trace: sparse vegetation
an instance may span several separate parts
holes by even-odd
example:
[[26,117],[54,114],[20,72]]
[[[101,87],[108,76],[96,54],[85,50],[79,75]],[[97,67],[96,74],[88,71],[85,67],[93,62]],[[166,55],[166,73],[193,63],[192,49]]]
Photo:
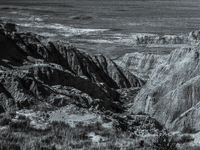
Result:
[[[8,126],[8,130],[3,130],[0,135],[0,148],[4,150],[5,149],[17,149],[15,150],[22,149],[57,149],[58,146],[61,146],[63,150],[64,149],[69,149],[67,148],[75,149],[79,148],[80,149],[88,149],[92,147],[92,145],[94,146],[93,142],[91,139],[87,134],[91,133],[89,132],[94,132],[99,135],[103,137],[107,136],[107,138],[110,138],[110,141],[116,141],[115,137],[113,135],[113,131],[110,131],[102,127],[102,124],[99,122],[94,122],[96,123],[86,125],[86,124],[80,122],[74,128],[70,126],[70,125],[63,122],[59,122],[53,121],[51,124],[51,128],[48,129],[50,130],[39,130],[35,129],[30,126],[30,120],[24,117],[19,117],[17,121],[12,120],[12,118],[7,117],[9,118],[4,117],[1,126],[5,126],[6,125]],[[109,147],[116,147],[115,144],[111,143],[113,144],[108,144]]]
[[9,124],[11,120],[9,117],[3,116],[0,120],[0,126],[4,126]]
[[154,148],[157,150],[177,150],[176,146],[177,142],[167,134],[166,134],[160,133],[162,134],[159,134],[156,140],[156,142],[154,142]]
[[147,114],[142,111],[141,111],[136,114],[138,115],[145,115]]
[[184,135],[182,136],[181,137],[181,138],[177,140],[177,143],[185,143],[190,142],[194,140],[194,138],[193,138],[189,135]]
[[184,133],[197,133],[199,131],[197,131],[193,128],[190,126],[184,126],[184,127],[181,132]]
[[[83,122],[79,122],[75,124],[75,127],[71,127],[70,124],[61,121],[52,121],[49,128],[45,129],[39,129],[35,128],[30,124],[31,120],[29,118],[22,115],[18,115],[18,117],[9,115],[4,115],[3,119],[6,120],[0,125],[8,128],[1,130],[0,135],[0,150],[14,149],[18,150],[24,150],[28,149],[33,150],[38,150],[43,149],[47,150],[66,149],[74,149],[101,150],[108,149],[112,150],[129,149],[141,148],[144,149],[149,147],[142,138],[140,141],[140,137],[136,135],[132,132],[127,130],[123,127],[119,124],[119,126],[115,128],[107,128],[103,127],[102,122],[97,121],[93,123],[88,124]],[[133,133],[136,136],[132,137]],[[46,115],[40,115],[44,117]]]

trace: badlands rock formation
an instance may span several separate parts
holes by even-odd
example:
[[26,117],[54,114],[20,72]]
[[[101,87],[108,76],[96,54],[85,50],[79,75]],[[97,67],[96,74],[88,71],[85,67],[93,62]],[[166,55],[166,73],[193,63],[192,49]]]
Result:
[[[126,68],[131,72],[144,79],[145,80],[149,78],[149,76],[154,68],[158,65],[162,64],[164,62],[168,59],[168,55],[164,54],[166,55],[154,54],[145,52],[139,53],[141,52],[136,52],[132,53],[128,53],[114,61],[123,68]],[[161,35],[159,36],[155,34],[140,34],[134,35],[134,38],[135,44],[139,46],[142,45],[153,48],[154,47],[158,47],[160,44],[160,50],[163,50],[167,52],[170,50],[165,50],[165,46],[163,45],[169,45],[169,48],[171,44],[171,49],[172,49],[176,47],[184,47],[199,46],[200,32],[198,29],[197,31],[193,31],[188,34],[190,35]],[[176,43],[179,46],[175,46]]]
[[131,72],[138,75],[140,77],[145,78],[143,79],[148,79],[148,78],[151,73],[151,72],[156,66],[165,62],[168,56],[166,55],[159,55],[144,53],[140,53],[137,52],[133,53],[128,53],[126,54],[115,62],[120,66],[124,68],[126,68]]
[[[0,26],[0,95],[1,99],[0,104],[0,113],[12,109],[32,108],[41,109],[55,109],[55,107],[61,107],[72,103],[78,107],[102,110],[110,110],[114,112],[122,112],[122,105],[120,100],[120,95],[116,90],[122,88],[143,87],[132,102],[129,112],[135,114],[143,112],[149,115],[159,121],[169,129],[174,130],[180,130],[185,127],[189,127],[199,131],[199,126],[200,114],[199,110],[200,84],[200,69],[199,58],[200,50],[198,46],[189,48],[183,48],[172,51],[168,56],[162,56],[140,53],[135,53],[127,54],[118,61],[117,64],[107,57],[100,55],[96,55],[92,56],[88,54],[78,51],[75,47],[61,42],[51,41],[41,36],[30,33],[20,33],[15,25],[9,23],[5,24],[1,23]],[[196,38],[198,43],[198,33],[195,32],[189,36],[192,40]],[[137,74],[138,78],[127,70],[128,69]],[[147,84],[142,78],[146,79]]]
[[163,124],[169,129],[180,130],[184,127],[194,128],[194,130],[199,130],[199,120],[200,118],[199,111],[200,83],[200,71],[199,54],[200,52],[199,47],[195,47],[191,48],[184,48],[178,49],[172,52],[169,56],[166,62],[159,65],[153,70],[149,80],[136,97],[130,110],[135,113],[140,112],[144,112],[155,118]]
[[59,42],[55,42],[49,41],[43,37],[30,33],[20,33],[15,25],[10,23],[2,23],[0,26],[0,78],[1,100],[1,104],[0,111],[2,112],[15,106],[19,108],[23,108],[38,107],[37,103],[41,102],[46,106],[50,108],[57,106],[62,106],[69,103],[73,103],[86,108],[94,107],[98,109],[109,109],[115,111],[121,111],[119,99],[119,93],[114,89],[133,87],[141,87],[144,83],[142,80],[116,65],[112,60],[102,55],[91,56],[87,54],[79,52],[77,49],[72,46]]
[[156,35],[152,34],[154,35],[150,34],[151,35],[146,34],[143,34],[135,36],[134,40],[136,45],[141,44],[183,44],[188,42],[188,37],[183,35]]
[[135,46],[136,45],[163,45],[172,44],[170,45],[179,44],[193,44],[199,41],[200,37],[200,31],[198,30],[188,33],[190,34],[188,35],[165,35],[149,34],[138,34],[133,36]]

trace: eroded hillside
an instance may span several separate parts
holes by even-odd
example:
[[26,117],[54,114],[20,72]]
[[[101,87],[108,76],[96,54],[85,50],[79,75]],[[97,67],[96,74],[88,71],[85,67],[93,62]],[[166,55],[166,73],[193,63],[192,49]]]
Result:
[[[80,52],[74,47],[68,44],[61,43],[57,41],[52,42],[45,38],[31,33],[20,33],[15,25],[10,23],[4,24],[2,23],[0,27],[0,33],[1,63],[0,61],[1,69],[1,82],[3,99],[7,99],[10,98],[14,102],[16,107],[21,108],[26,107],[30,107],[37,104],[37,101],[47,102],[47,103],[52,105],[58,101],[62,100],[61,106],[65,105],[70,99],[81,101],[80,105],[84,105],[84,107],[92,107],[92,105],[101,105],[96,107],[107,110],[108,109],[115,111],[121,111],[119,97],[119,93],[114,89],[134,87],[140,87],[145,83],[143,81],[129,72],[121,68],[108,58],[102,55],[91,56],[85,53]],[[2,104],[4,111],[10,107]],[[70,92],[73,88],[75,92]],[[100,104],[97,104],[97,100]]]
[[[98,148],[99,146],[104,149],[108,148],[113,149],[124,149],[128,148],[143,149],[147,148],[154,149],[158,149],[163,147],[163,143],[159,143],[159,139],[168,138],[168,142],[165,146],[176,148],[176,143],[185,142],[180,135],[175,142],[170,134],[170,141],[168,135],[156,135],[160,133],[166,134],[165,127],[170,130],[181,131],[187,127],[196,132],[200,130],[199,125],[200,115],[199,111],[200,71],[199,58],[200,50],[198,44],[199,31],[191,32],[188,38],[195,43],[195,46],[190,46],[172,51],[169,55],[158,55],[143,53],[130,53],[125,55],[115,62],[106,56],[100,55],[91,55],[81,52],[71,45],[58,41],[49,41],[49,39],[32,33],[24,33],[20,32],[16,25],[9,23],[0,23],[0,30],[0,114],[1,112],[0,121],[1,128],[0,141],[5,143],[9,140],[11,144],[8,149],[11,148],[13,143],[15,148],[22,144],[21,149],[25,149],[29,146],[23,144],[31,141],[35,144],[32,148],[36,147],[39,140],[39,149],[46,146],[51,149],[62,149],[69,148],[73,149],[82,148]],[[195,139],[187,136],[187,140],[192,141]],[[42,134],[42,139],[36,136]],[[175,38],[173,40],[177,41],[179,39]],[[98,147],[94,146],[98,143]],[[19,132],[20,136],[16,133]]]
[[148,77],[150,78],[146,84],[141,90],[136,97],[133,103],[133,105],[130,111],[137,112],[141,111],[149,114],[165,125],[168,129],[179,130],[189,126],[196,130],[200,130],[198,125],[199,121],[198,109],[199,97],[199,80],[200,71],[199,58],[199,47],[192,47],[190,48],[184,48],[178,49],[170,53],[167,61],[157,66]]
[[[127,115],[126,110],[126,104],[130,101],[130,97],[134,97],[145,83],[145,81],[131,73],[125,68],[119,66],[109,58],[102,55],[91,55],[81,52],[71,45],[58,41],[50,41],[46,38],[32,33],[23,33],[18,30],[16,25],[9,23],[0,23],[0,98],[0,146],[4,149],[74,149],[115,149],[152,147],[152,139],[156,139],[158,134],[164,129],[159,122],[145,114],[139,114]],[[146,138],[150,140],[144,146],[144,141],[138,142],[136,138],[140,138],[145,134],[151,134]]]

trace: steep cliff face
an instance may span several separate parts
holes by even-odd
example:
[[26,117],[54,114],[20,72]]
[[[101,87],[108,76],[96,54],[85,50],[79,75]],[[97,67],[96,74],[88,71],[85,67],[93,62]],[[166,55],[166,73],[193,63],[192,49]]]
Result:
[[73,104],[86,108],[97,107],[103,110],[121,111],[119,104],[119,94],[115,90],[111,89],[105,85],[101,86],[88,80],[75,75],[68,71],[63,71],[53,67],[48,64],[41,64],[39,65],[32,65],[27,69],[14,70],[8,71],[8,70],[0,72],[1,94],[1,104],[0,104],[3,108],[3,110],[7,110],[16,107],[20,109],[23,108],[33,108],[37,106],[39,101],[46,103],[56,106],[61,107],[66,105]]
[[35,78],[40,81],[41,81],[45,84],[52,86],[56,85],[67,86],[75,88],[85,93],[87,93],[94,98],[104,99],[109,98],[114,100],[118,100],[118,98],[119,94],[105,85],[101,88],[98,84],[94,83],[87,79],[81,78],[80,76],[70,73],[72,72],[57,69],[47,64],[42,65],[41,63],[41,65],[37,65],[31,68],[31,74],[34,74],[34,78]]
[[[200,94],[199,89],[200,91],[200,72],[199,55],[200,51],[198,46],[193,48],[186,48],[178,49],[172,52],[169,57],[165,63],[159,65],[153,70],[149,80],[136,97],[133,103],[133,105],[130,111],[135,112],[139,112],[141,111],[149,114],[154,117],[159,121],[163,123],[167,128],[174,129],[180,129],[186,125],[190,125],[195,124],[199,121],[195,121],[192,119],[186,119],[187,117],[181,120],[181,116],[190,109],[194,107],[195,108],[200,99],[199,98]],[[182,121],[183,126],[177,127],[177,125]],[[199,127],[195,126],[196,129],[200,129]],[[198,114],[196,117],[199,118]]]
[[129,69],[124,67],[117,64],[113,61],[107,57],[106,57],[102,55],[96,55],[94,59],[95,59],[95,61],[99,66],[99,67],[103,69],[103,71],[111,77],[117,84],[120,88],[129,87],[140,87],[144,85],[145,83],[145,82],[131,73],[130,73]]
[[137,52],[133,53],[128,53],[126,54],[115,62],[120,66],[124,68],[126,68],[131,72],[138,75],[140,77],[145,78],[143,79],[148,79],[149,75],[150,75],[152,70],[158,65],[164,63],[167,59],[168,55],[159,55],[144,53],[140,53]]
[[6,111],[12,107],[14,104],[15,106],[15,101],[13,99],[11,95],[5,88],[1,83],[0,86],[0,99],[1,97],[0,106],[0,113],[2,113]]
[[[140,87],[145,83],[142,80],[116,65],[112,60],[102,55],[91,56],[85,53],[82,53],[72,46],[58,41],[56,42],[52,42],[45,38],[31,33],[22,33],[18,32],[18,28],[13,24],[2,24],[0,26],[0,59],[1,57],[0,66],[1,70],[0,75],[1,95],[6,102],[10,98],[14,103],[11,105],[19,108],[30,107],[37,104],[38,101],[46,102],[53,105],[60,106],[66,105],[70,102],[87,108],[94,107],[101,109],[109,109],[115,111],[121,111],[119,99],[119,93],[114,89],[123,88],[136,87],[136,86]],[[5,111],[10,106],[5,106],[5,102],[1,101],[1,111]]]

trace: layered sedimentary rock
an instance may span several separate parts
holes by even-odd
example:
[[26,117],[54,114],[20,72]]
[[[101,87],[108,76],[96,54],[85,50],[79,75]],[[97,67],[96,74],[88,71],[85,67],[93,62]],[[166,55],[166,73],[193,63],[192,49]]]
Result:
[[165,62],[168,56],[169,55],[159,55],[144,53],[140,53],[137,52],[133,53],[128,53],[126,54],[115,62],[120,66],[124,68],[126,68],[131,72],[138,75],[139,76],[145,79],[148,79],[149,75],[151,74],[151,72],[156,66]]
[[158,45],[167,44],[183,44],[188,42],[188,37],[183,35],[153,35],[149,34],[151,35],[145,34],[147,35],[143,34],[140,34],[142,35],[138,35],[134,37],[134,42],[136,45],[141,44],[160,44]]
[[7,101],[8,99],[12,99],[14,105],[20,108],[27,107],[31,107],[41,101],[58,106],[62,106],[66,104],[70,101],[87,108],[96,107],[104,109],[111,109],[116,111],[120,111],[119,93],[114,89],[133,87],[140,87],[145,83],[142,80],[116,65],[112,60],[102,55],[91,56],[85,53],[82,53],[72,46],[58,41],[54,41],[52,42],[45,38],[31,33],[20,33],[15,25],[9,23],[5,24],[1,23],[0,26],[0,65],[1,69],[0,76],[0,82],[2,87],[1,94],[3,98],[1,106],[3,111],[10,108],[10,106],[5,106],[3,100]]
[[165,45],[170,44],[168,45],[181,44],[192,44],[192,45],[199,41],[200,33],[200,31],[198,30],[194,31],[192,31],[187,35],[188,34],[182,35],[165,35],[149,34],[140,34],[134,35],[133,40],[135,45]]
[[140,112],[144,112],[150,115],[155,118],[163,124],[169,129],[173,129],[180,130],[185,126],[189,126],[198,130],[200,129],[198,125],[198,121],[200,117],[198,112],[198,106],[200,94],[200,73],[199,54],[200,52],[199,47],[195,47],[191,48],[184,48],[178,49],[172,52],[169,56],[166,62],[159,65],[153,70],[149,80],[136,97],[130,110],[135,113]]

